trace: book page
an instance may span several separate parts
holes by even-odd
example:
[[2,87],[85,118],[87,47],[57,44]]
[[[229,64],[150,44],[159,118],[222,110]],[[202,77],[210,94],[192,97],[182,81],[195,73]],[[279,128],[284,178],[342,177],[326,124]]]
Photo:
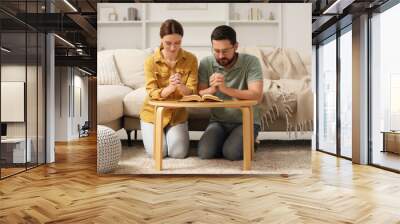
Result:
[[224,101],[216,96],[209,94],[204,94],[202,97],[203,100],[206,101],[214,101],[221,102]]
[[203,99],[198,95],[186,95],[188,96],[183,96],[182,99],[178,100],[181,102],[185,102],[198,101],[203,101]]

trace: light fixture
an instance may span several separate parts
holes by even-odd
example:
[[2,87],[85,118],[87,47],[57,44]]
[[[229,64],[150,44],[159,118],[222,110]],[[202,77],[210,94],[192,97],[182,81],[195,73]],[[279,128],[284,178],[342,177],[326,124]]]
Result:
[[75,45],[65,39],[60,36],[56,34],[54,34],[55,36],[56,37],[65,43],[73,48],[75,48]]
[[76,51],[78,55],[83,56],[87,56],[88,55],[83,49],[79,48],[77,48]]
[[10,53],[12,51],[4,47],[1,47],[1,51],[3,51],[7,53]]
[[342,14],[344,9],[353,3],[356,0],[337,0],[326,9],[324,11],[322,14],[326,15],[327,14]]
[[92,76],[92,73],[89,72],[85,70],[78,67],[77,66],[78,70],[79,70],[84,73],[90,76]]
[[68,0],[64,0],[65,4],[67,4],[73,11],[78,12],[78,11]]
[[327,13],[331,14],[333,12],[331,12],[334,8],[336,11],[336,8],[338,4],[340,1],[341,0],[337,0],[326,9],[324,11],[322,14],[329,14]]

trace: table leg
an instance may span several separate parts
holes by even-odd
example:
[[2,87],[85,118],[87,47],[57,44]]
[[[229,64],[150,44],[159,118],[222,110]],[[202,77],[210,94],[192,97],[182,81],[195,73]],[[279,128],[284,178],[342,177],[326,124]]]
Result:
[[[156,144],[157,144],[155,136],[156,136],[156,132],[157,128],[156,130],[157,117],[155,115],[154,121],[153,137],[153,160],[156,161]],[[157,115],[156,113],[158,108],[156,105],[154,108],[155,114],[156,115]]]
[[164,107],[157,107],[156,110],[155,130],[155,135],[154,137],[155,141],[153,153],[155,156],[156,170],[161,171],[162,167],[162,156],[163,136],[163,131],[162,118]]
[[249,107],[250,111],[250,129],[251,137],[250,135],[251,143],[251,160],[255,159],[254,158],[254,143],[255,145],[254,138],[254,114],[253,107],[251,106]]
[[250,122],[251,115],[250,114],[250,109],[247,107],[243,107],[245,108],[241,108],[242,113],[243,131],[243,170],[250,170],[251,166],[251,141],[252,143],[251,136],[251,129],[250,124],[253,122]]

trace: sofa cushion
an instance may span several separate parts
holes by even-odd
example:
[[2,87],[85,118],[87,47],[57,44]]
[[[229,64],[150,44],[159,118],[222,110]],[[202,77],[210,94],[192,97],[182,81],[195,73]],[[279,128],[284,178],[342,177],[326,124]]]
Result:
[[150,55],[151,51],[150,49],[146,49],[142,50],[138,49],[121,49],[114,51],[114,56],[118,71],[122,80],[123,84],[134,89],[140,88],[140,87],[144,86],[145,82],[144,71],[144,63],[146,58]]
[[98,51],[97,62],[97,84],[100,85],[123,85],[120,79],[117,68],[116,67],[113,54],[113,51],[100,51],[99,53]]
[[132,91],[132,89],[128,87],[124,86],[116,85],[97,85],[97,116],[98,124],[104,124],[117,119],[121,118],[123,115],[123,99],[128,93]]
[[145,87],[142,87],[135,90],[134,90],[125,96],[123,100],[124,108],[124,115],[128,116],[135,117],[139,118],[139,114],[147,93],[146,92]]

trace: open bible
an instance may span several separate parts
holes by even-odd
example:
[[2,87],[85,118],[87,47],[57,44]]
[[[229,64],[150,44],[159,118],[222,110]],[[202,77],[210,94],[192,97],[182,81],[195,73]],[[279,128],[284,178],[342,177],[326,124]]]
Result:
[[224,101],[216,96],[209,94],[204,94],[203,96],[197,95],[191,95],[183,96],[182,99],[178,100],[181,102],[190,102],[195,101],[199,102],[206,101],[213,101],[220,102]]

